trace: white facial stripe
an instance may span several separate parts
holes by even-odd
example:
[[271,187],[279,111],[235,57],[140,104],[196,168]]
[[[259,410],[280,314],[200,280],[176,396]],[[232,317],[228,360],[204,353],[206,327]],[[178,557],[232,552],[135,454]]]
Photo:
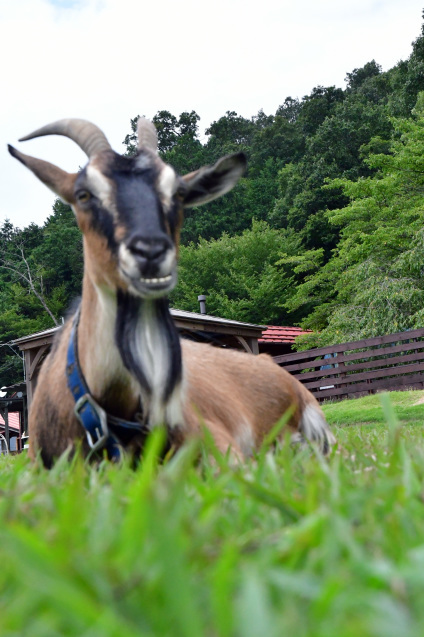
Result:
[[108,179],[93,165],[89,164],[87,167],[86,171],[89,187],[91,191],[101,202],[103,206],[111,208],[112,204],[112,187]]
[[137,264],[134,257],[125,245],[122,242],[119,247],[119,260],[125,272],[131,277],[136,277],[138,272]]
[[166,208],[169,208],[171,203],[172,198],[176,190],[178,182],[175,171],[168,165],[164,165],[164,166],[160,173],[158,181],[158,188],[159,192],[163,199],[164,204]]
[[173,247],[168,250],[166,255],[160,266],[160,274],[165,275],[169,272],[172,271],[175,266],[176,262],[176,251],[174,247]]

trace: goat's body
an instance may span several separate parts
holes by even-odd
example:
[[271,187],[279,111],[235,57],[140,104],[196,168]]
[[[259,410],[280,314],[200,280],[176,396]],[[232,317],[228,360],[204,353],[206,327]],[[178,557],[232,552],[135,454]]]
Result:
[[[92,331],[91,337],[82,339],[79,355],[83,371],[93,396],[108,413],[131,421],[140,415],[140,401],[144,418],[149,428],[166,423],[172,440],[179,444],[187,438],[200,435],[203,426],[209,429],[219,450],[225,454],[229,449],[234,458],[242,459],[258,448],[275,423],[291,410],[287,426],[297,441],[308,439],[317,442],[322,451],[327,452],[334,440],[317,401],[296,379],[279,367],[265,354],[257,356],[182,339],[175,342],[175,335],[156,334],[156,304],[141,302],[133,308],[133,332],[128,337],[133,352],[132,369],[128,369],[121,358],[119,341],[122,335],[115,332],[120,324],[118,305],[101,301],[96,308],[97,321],[86,326],[82,315],[82,335]],[[45,465],[50,466],[55,458],[80,440],[84,451],[89,452],[84,430],[74,413],[75,403],[66,381],[66,356],[71,330],[70,321],[63,329],[57,343],[43,365],[30,412],[30,454],[33,458],[40,449]],[[169,372],[175,365],[175,354],[178,362],[180,345],[182,352],[182,376],[176,373],[170,387]],[[142,442],[136,439],[131,447],[134,452]],[[61,396],[60,403],[50,398],[57,395]],[[137,380],[134,369],[138,369],[141,383]],[[175,343],[173,349],[165,345],[169,342]],[[171,331],[176,329],[169,323]]]
[[[225,453],[230,446],[235,456],[243,458],[259,448],[264,438],[288,410],[290,414],[287,425],[291,432],[296,434],[299,440],[306,438],[317,441],[322,451],[327,452],[334,439],[330,431],[317,401],[299,382],[283,369],[277,366],[267,354],[254,356],[243,352],[218,348],[208,345],[182,341],[186,399],[185,417],[187,434],[203,423],[211,432],[219,449]],[[315,427],[304,427],[311,420]]]

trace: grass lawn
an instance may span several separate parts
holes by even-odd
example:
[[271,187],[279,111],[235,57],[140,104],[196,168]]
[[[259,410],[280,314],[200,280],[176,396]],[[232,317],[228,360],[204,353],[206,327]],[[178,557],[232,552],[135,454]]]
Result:
[[[345,400],[340,402],[328,403],[324,405],[324,408],[328,422],[332,425],[373,425],[371,426],[380,425],[386,426],[386,420],[381,403],[381,394],[376,394],[353,400]],[[420,426],[424,424],[424,391],[400,391],[390,393],[390,400],[394,408],[397,417],[402,425],[418,425]]]
[[95,469],[76,459],[70,465],[62,458],[50,472],[30,464],[24,455],[0,458],[0,637],[133,637],[137,636],[162,637],[306,637],[422,637],[424,633],[424,403],[415,405],[424,392],[391,393],[391,402],[379,396],[325,405],[324,409],[340,444],[328,461],[317,456],[313,450],[294,451],[286,444],[274,454],[264,452],[239,469],[230,468],[224,458],[211,462],[212,448],[202,448],[203,461],[195,462],[200,450],[195,443],[161,466],[156,460],[161,441],[160,434],[150,437],[144,460],[136,471],[103,463]]

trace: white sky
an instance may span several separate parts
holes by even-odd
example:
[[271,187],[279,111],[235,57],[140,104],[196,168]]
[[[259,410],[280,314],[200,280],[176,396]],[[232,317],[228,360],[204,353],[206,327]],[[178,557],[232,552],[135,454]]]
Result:
[[123,139],[130,130],[130,119],[140,113],[150,118],[159,110],[166,109],[177,115],[186,110],[195,110],[201,117],[200,133],[229,109],[250,118],[262,109],[269,115],[289,96],[302,98],[318,85],[345,87],[345,74],[374,59],[386,70],[410,55],[412,42],[421,32],[423,0],[211,0],[0,0],[1,115],[0,120],[0,223],[7,218],[22,228],[33,221],[41,225],[50,212],[55,197],[28,171],[7,153],[6,143],[11,143],[25,152],[52,162],[72,172],[85,164],[85,155],[69,140],[57,136],[18,144],[18,138],[47,123],[65,117],[81,117],[91,120],[102,128],[115,150],[124,153]]

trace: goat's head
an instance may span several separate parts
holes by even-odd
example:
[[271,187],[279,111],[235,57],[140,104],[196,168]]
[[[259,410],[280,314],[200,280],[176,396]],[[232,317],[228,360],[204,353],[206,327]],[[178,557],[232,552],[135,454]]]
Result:
[[138,124],[138,151],[134,157],[122,156],[114,152],[101,130],[92,123],[77,119],[65,119],[46,126],[24,137],[20,141],[51,134],[63,135],[75,141],[88,156],[89,162],[80,173],[70,174],[50,163],[24,154],[9,145],[9,152],[31,170],[35,175],[73,208],[79,226],[84,235],[86,269],[95,285],[124,290],[142,298],[157,298],[168,294],[176,282],[176,263],[179,241],[179,233],[183,218],[183,208],[203,204],[229,191],[236,183],[245,170],[245,159],[242,153],[221,158],[213,167],[205,167],[183,177],[178,176],[172,167],[162,161],[157,152],[157,134],[153,124],[141,117]]

